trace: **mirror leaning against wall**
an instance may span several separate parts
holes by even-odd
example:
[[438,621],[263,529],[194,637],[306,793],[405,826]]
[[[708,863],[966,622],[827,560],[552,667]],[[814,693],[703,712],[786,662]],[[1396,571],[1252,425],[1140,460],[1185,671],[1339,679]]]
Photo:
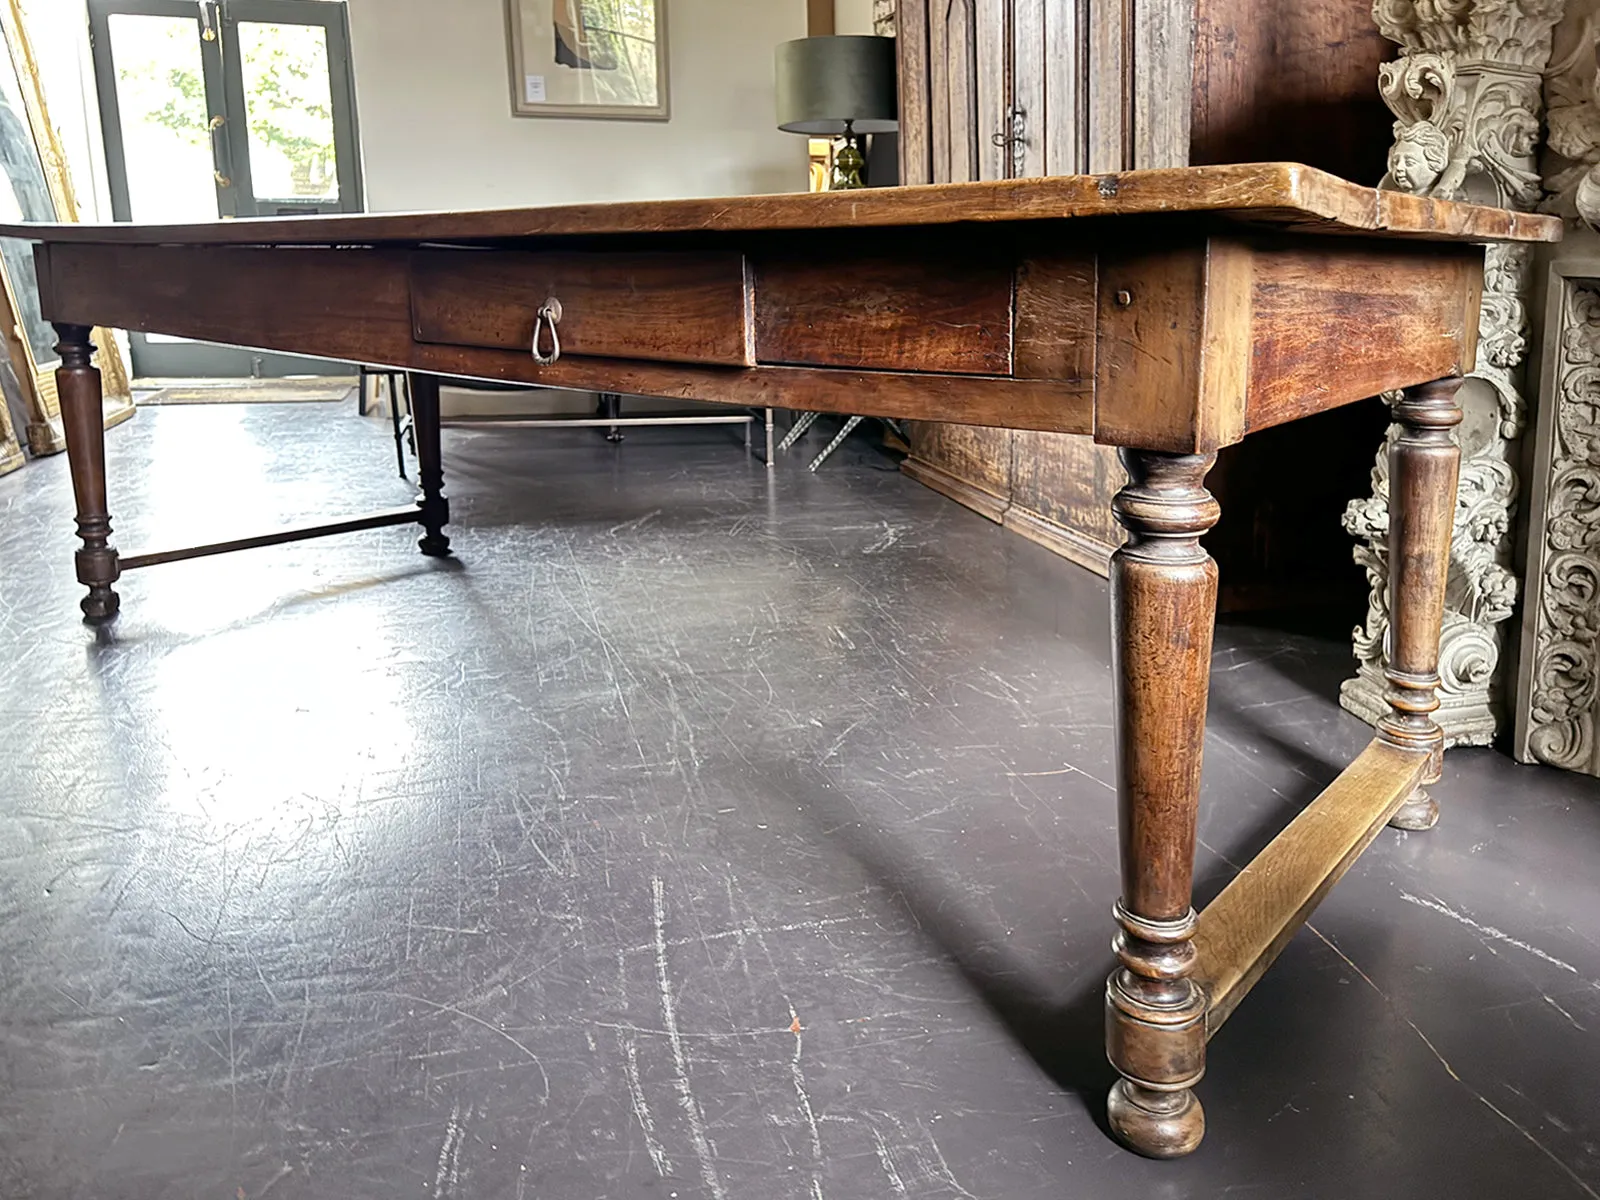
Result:
[[[0,29],[7,49],[0,61],[0,220],[32,222],[77,221],[78,205],[54,126],[50,121],[34,52],[18,0],[5,0],[0,6]],[[0,239],[0,330],[15,380],[7,381],[0,371],[0,383],[17,386],[16,407],[27,416],[25,434],[29,450],[36,455],[56,453],[66,448],[53,374],[58,363],[53,329],[41,316],[37,277],[30,243],[19,239]],[[106,424],[113,425],[133,415],[134,410],[127,372],[115,340],[103,329],[94,333],[104,384]],[[21,464],[20,455],[12,462],[0,441],[0,471]]]

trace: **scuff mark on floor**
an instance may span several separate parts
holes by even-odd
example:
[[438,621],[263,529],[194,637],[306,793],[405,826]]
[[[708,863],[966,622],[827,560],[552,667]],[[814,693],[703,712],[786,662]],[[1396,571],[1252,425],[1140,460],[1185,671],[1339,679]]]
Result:
[[801,1061],[803,1042],[803,1027],[797,1012],[792,1003],[786,997],[785,1001],[792,1018],[790,1030],[796,1040],[790,1066],[794,1087],[801,1111],[805,1119],[810,1139],[813,1167],[811,1192],[814,1200],[823,1200],[820,1173],[823,1160],[823,1153],[818,1123],[807,1088]]
[[679,1103],[685,1114],[698,1160],[702,1179],[716,1200],[725,1200],[726,1195],[715,1166],[714,1156],[700,1108],[693,1095],[682,1037],[678,1023],[676,1005],[668,969],[665,923],[666,917],[663,880],[656,876],[652,881],[653,912],[658,986],[664,1023],[674,1062]]
[[644,1134],[647,1151],[658,1174],[663,1177],[670,1175],[672,1169],[663,1147],[657,1137],[654,1120],[643,1092],[638,1063],[636,1042],[619,1032],[618,1041],[624,1055],[624,1066],[633,1112]]
[[1473,930],[1481,936],[1518,948],[1570,973],[1579,974],[1577,968],[1537,947],[1514,937],[1495,927],[1482,924],[1448,906],[1435,897],[1419,897],[1403,890],[1400,897],[1408,902],[1442,914]]
[[461,1149],[464,1138],[466,1120],[471,1118],[472,1109],[470,1105],[464,1114],[457,1099],[448,1119],[443,1143],[439,1152],[434,1193],[434,1200],[455,1196],[459,1182]]

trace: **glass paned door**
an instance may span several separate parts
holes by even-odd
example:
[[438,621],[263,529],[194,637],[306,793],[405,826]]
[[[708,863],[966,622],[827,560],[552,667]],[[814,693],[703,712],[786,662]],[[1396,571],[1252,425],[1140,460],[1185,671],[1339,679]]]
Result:
[[255,215],[288,215],[317,212],[361,211],[352,84],[344,4],[320,0],[224,0],[224,58],[230,119],[237,132],[234,180],[242,206]]
[[115,48],[116,71],[113,84],[121,122],[120,187],[124,219],[145,223],[194,222],[217,219],[219,208],[209,114],[221,96],[207,97],[201,37],[194,11],[187,16],[119,13],[109,15],[108,39]]
[[[89,0],[91,32],[115,219],[149,223],[184,223],[234,217],[361,211],[362,201],[344,4],[328,0]],[[329,365],[305,358],[247,351],[161,336],[133,334],[134,372],[141,376],[239,376],[330,373]]]

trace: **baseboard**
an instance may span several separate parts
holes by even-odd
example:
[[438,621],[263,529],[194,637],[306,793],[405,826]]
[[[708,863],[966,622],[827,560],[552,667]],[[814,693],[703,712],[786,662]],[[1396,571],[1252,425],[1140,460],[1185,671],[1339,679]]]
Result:
[[1111,558],[1116,548],[1100,542],[1084,534],[1054,522],[1031,510],[1013,504],[1003,513],[1002,526],[1014,531],[1059,555],[1103,577],[1108,577]]
[[1014,505],[1009,500],[950,473],[938,466],[913,457],[903,460],[901,470],[908,476],[1002,526],[1103,577],[1108,575],[1111,556],[1116,548],[1099,542],[1081,533],[1058,524],[1031,510]]
[[934,465],[914,457],[908,457],[902,462],[901,469],[906,475],[998,524],[1002,522],[1010,503],[1007,499],[981,488]]

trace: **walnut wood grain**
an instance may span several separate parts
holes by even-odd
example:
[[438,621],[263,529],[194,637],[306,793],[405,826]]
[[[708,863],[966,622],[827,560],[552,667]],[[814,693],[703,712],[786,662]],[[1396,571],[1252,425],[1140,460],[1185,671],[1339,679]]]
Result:
[[1086,248],[1072,248],[1053,253],[1041,253],[1025,258],[1017,267],[1015,289],[1015,374],[1021,378],[1085,379],[1094,377],[1096,304],[1098,269],[1095,253]]
[[1218,578],[1215,564],[1200,545],[1200,535],[1216,523],[1220,510],[1202,483],[1215,458],[1124,450],[1121,457],[1130,481],[1117,495],[1113,508],[1129,539],[1111,560],[1113,672],[1117,699],[1117,767],[1122,894],[1115,910],[1120,928],[1114,944],[1120,964],[1107,982],[1106,1003],[1108,1056],[1123,1078],[1113,1088],[1108,1108],[1112,1129],[1129,1147],[1155,1158],[1191,1153],[1204,1135],[1204,1115],[1191,1089],[1204,1073],[1204,994],[1192,980],[1194,915],[1191,894],[1207,694]]
[[929,81],[928,10],[925,2],[898,4],[896,14],[897,82],[898,88],[900,179],[910,182],[931,181],[932,149],[929,103]]
[[[1212,452],[1259,430],[1472,367],[1476,351],[1483,249],[1456,245],[1381,246],[1357,239],[1294,239],[1231,235],[1163,240],[1158,234],[1100,255],[1098,302],[1096,440],[1111,445],[1137,445],[1172,452]],[[1348,332],[1338,339],[1326,336],[1330,323]]]
[[1086,159],[1083,169],[1090,172],[1112,172],[1133,166],[1131,29],[1129,24],[1131,4],[1094,2],[1088,4],[1084,22],[1086,34],[1086,102],[1084,106]]
[[56,376],[75,498],[77,533],[82,545],[75,555],[76,577],[89,590],[80,603],[86,624],[99,624],[115,618],[121,603],[112,586],[120,576],[118,554],[109,541],[112,530],[107,500],[103,405],[100,372],[92,363],[91,323],[69,324],[57,322],[54,326],[59,342],[55,348],[62,360]]
[[1376,739],[1200,913],[1194,940],[1197,957],[1195,978],[1208,997],[1207,1037],[1214,1035],[1321,901],[1376,836],[1427,772],[1430,758],[1426,750],[1403,749]]
[[1013,485],[1014,456],[1010,449],[1015,430],[940,422],[916,422],[910,428],[912,445],[917,448],[902,467],[907,473],[992,520],[1001,521],[1010,501]]
[[1125,538],[1113,514],[1110,500],[1128,479],[1114,448],[1095,444],[1090,438],[1013,430],[1010,503],[1002,523],[1104,577],[1108,574],[1112,554]]
[[1044,139],[1044,174],[1055,176],[1078,174],[1092,169],[1087,160],[1087,112],[1091,87],[1089,76],[1087,27],[1091,0],[1049,0],[1045,5],[1045,50],[1044,107],[1027,110],[1036,115],[1030,126],[1032,137]]
[[1011,157],[1009,176],[1032,177],[1047,175],[1048,148],[1049,104],[1070,105],[1070,96],[1049,97],[1050,25],[1071,26],[1071,5],[1043,0],[1010,0],[1005,9],[1010,21],[1003,23],[1007,45],[1001,61],[1010,63],[1009,107],[1020,116],[1020,139],[1006,147]]
[[1125,33],[1130,60],[1125,67],[1124,88],[1129,97],[1125,120],[1130,132],[1125,140],[1132,150],[1126,165],[1136,168],[1180,167],[1189,163],[1191,106],[1171,103],[1171,96],[1188,96],[1192,91],[1195,0],[1141,0],[1122,6],[1132,27]]
[[585,251],[526,253],[473,250],[425,250],[412,253],[410,286],[414,333],[417,341],[522,350],[531,346],[537,311],[551,297],[563,308],[558,330],[564,354],[622,357],[655,361],[747,366],[756,363],[743,255],[729,251],[626,253]]
[[1092,430],[1093,380],[1017,380],[995,377],[768,366],[733,368],[566,356],[552,366],[539,366],[527,352],[416,342],[412,330],[407,252],[397,249],[299,249],[292,252],[244,247],[104,246],[61,243],[39,259],[52,284],[52,311],[98,313],[94,321],[108,326],[303,353],[452,376],[733,404],[853,412],[865,415],[1083,433]]
[[[752,260],[755,313],[755,356],[763,364],[830,366],[953,374],[1008,375],[1012,373],[1012,306],[1013,270],[1010,259],[924,252],[920,254],[842,259],[827,255],[761,256]],[[1048,377],[1086,379],[1085,372]]]
[[977,156],[975,178],[985,180],[1003,179],[1014,174],[1012,148],[1014,107],[1009,96],[1014,65],[1008,34],[1014,0],[960,0],[972,4],[973,62],[975,134],[971,145]]
[[424,527],[424,534],[417,544],[421,552],[428,557],[447,557],[451,554],[449,538],[442,532],[449,519],[449,505],[443,491],[442,449],[441,444],[440,379],[435,375],[413,372],[408,375],[407,383],[415,429],[421,493],[417,499],[418,519]]
[[[1020,500],[1014,499],[1004,510],[1000,522],[1005,528],[1049,549],[1056,554],[1104,578],[1109,575],[1111,559],[1116,546],[1058,518],[1052,518],[1024,506]],[[1063,441],[1081,441],[1064,435],[1037,434],[1032,436]]]
[[[1422,381],[1418,377],[1440,377],[1469,371],[1475,359],[1483,266],[1482,250],[1472,246],[1417,246],[1402,250],[1363,242],[1285,243],[1270,238],[1251,241],[1251,342],[1246,432],[1266,428]],[[1325,335],[1330,322],[1352,332],[1346,337],[1332,340]]]
[[1206,214],[1224,220],[1334,234],[1382,231],[1387,237],[1455,241],[1558,241],[1563,229],[1559,218],[1375,190],[1296,163],[1269,163],[1187,168],[807,194],[598,204],[444,213],[246,219],[185,225],[143,226],[120,224],[0,225],[0,235],[52,242],[194,245],[368,245],[382,243],[494,242],[634,235],[712,235],[725,233],[985,224],[1147,214]]
[[1249,248],[1233,238],[1140,241],[1101,255],[1098,302],[1096,441],[1180,453],[1210,453],[1243,437],[1250,357]]
[[1425,752],[1431,759],[1428,772],[1391,821],[1398,829],[1425,830],[1438,821],[1439,807],[1423,786],[1437,781],[1442,767],[1444,736],[1432,714],[1439,708],[1439,649],[1449,570],[1450,546],[1456,509],[1461,450],[1452,433],[1464,418],[1457,396],[1464,380],[1455,376],[1407,389],[1394,412],[1399,431],[1390,449],[1390,643],[1385,675],[1391,712],[1378,723],[1378,737],[1399,747]]
[[[1252,162],[1283,159],[1301,161],[1348,179],[1378,179],[1383,174],[1393,118],[1374,85],[1379,65],[1394,57],[1394,46],[1379,32],[1368,4],[1337,0],[1196,0],[1193,87],[1190,97],[1191,134],[1186,161],[1192,164]],[[1183,98],[1168,92],[1167,104],[1183,104]]]

